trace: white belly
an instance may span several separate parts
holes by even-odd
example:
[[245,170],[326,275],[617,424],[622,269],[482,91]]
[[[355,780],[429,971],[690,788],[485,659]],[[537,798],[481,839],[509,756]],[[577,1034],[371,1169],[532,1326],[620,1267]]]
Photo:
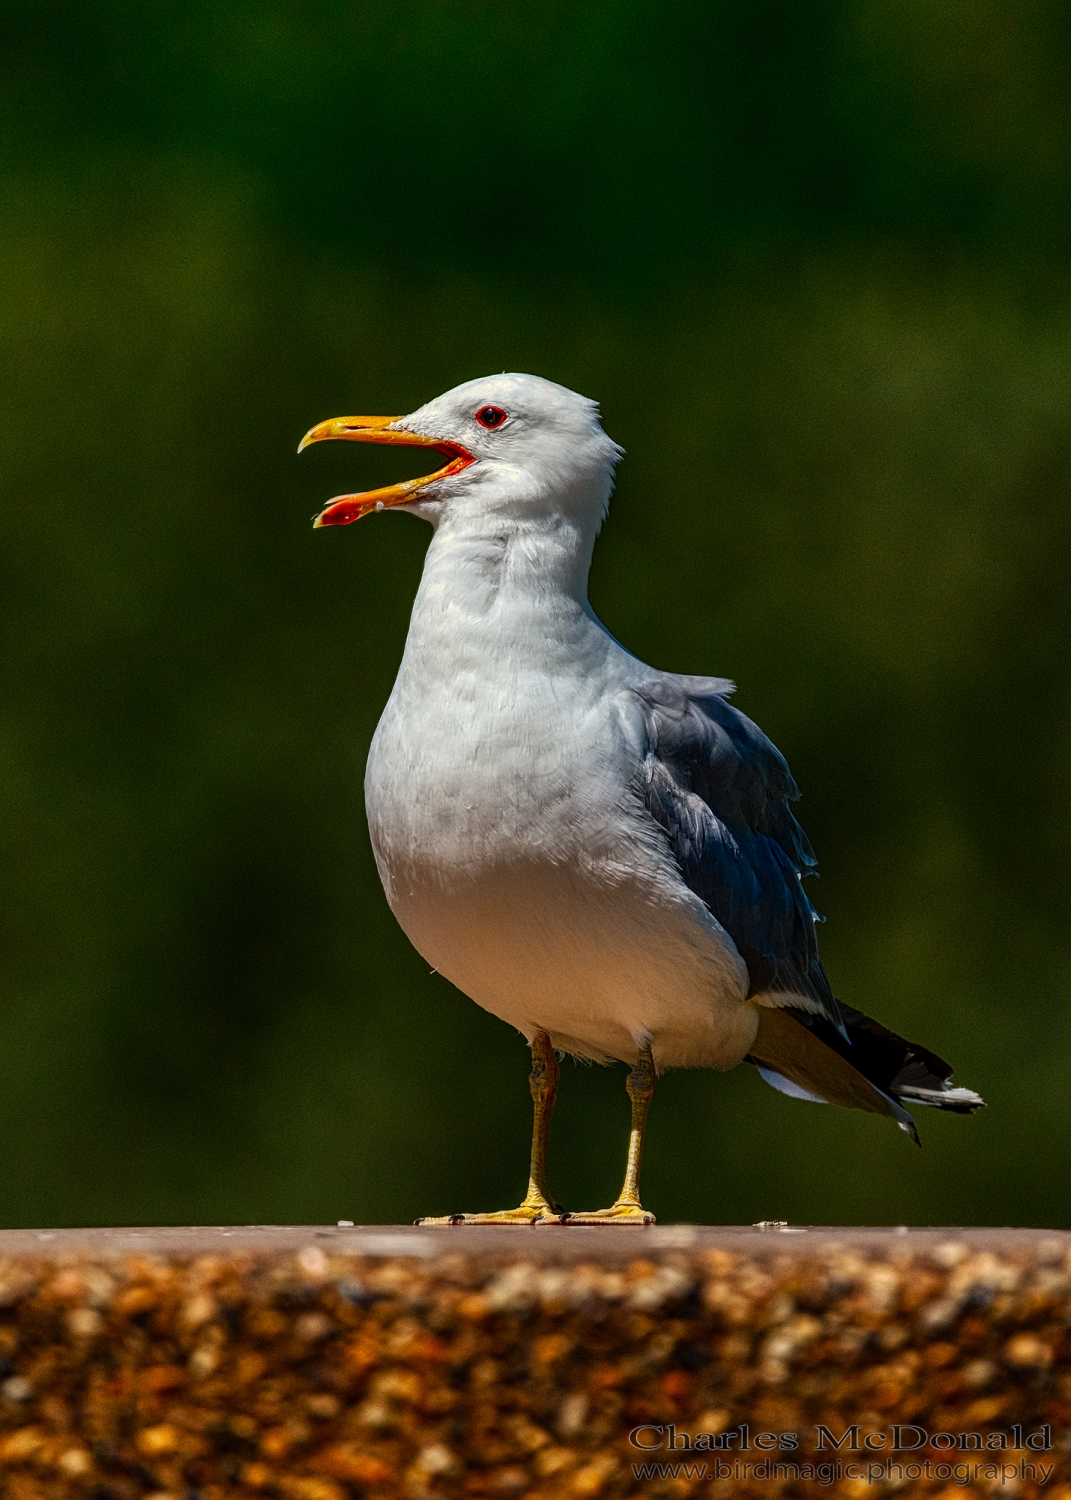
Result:
[[727,1070],[740,1062],[753,1042],[757,1021],[748,1003],[739,957],[683,911],[658,907],[646,892],[628,885],[598,887],[553,866],[492,869],[484,879],[447,888],[437,879],[423,880],[418,872],[393,871],[388,894],[395,915],[418,951],[464,993],[531,1039],[537,1030],[547,1030],[558,1049],[596,1060],[636,1061],[638,1043],[650,1039],[659,1066],[704,1066]]
[[432,601],[418,602],[401,672],[369,753],[365,799],[373,847],[389,904],[422,957],[467,995],[529,1037],[545,1029],[560,1049],[597,1060],[635,1061],[638,1044],[650,1039],[659,1065],[731,1068],[747,1054],[757,1026],[745,965],[730,938],[684,882],[662,833],[645,811],[638,791],[642,730],[631,720],[626,685],[638,665],[579,607],[552,631],[543,615],[464,614],[447,603],[434,631],[427,623],[441,596],[422,585]]

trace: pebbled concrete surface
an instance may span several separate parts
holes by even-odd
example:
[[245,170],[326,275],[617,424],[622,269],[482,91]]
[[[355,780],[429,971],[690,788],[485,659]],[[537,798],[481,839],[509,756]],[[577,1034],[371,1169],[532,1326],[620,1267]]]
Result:
[[240,1500],[259,1495],[286,1500],[423,1500],[533,1496],[556,1500],[625,1496],[769,1496],[992,1495],[1071,1500],[1071,1233],[1039,1230],[756,1227],[272,1226],[39,1230],[0,1232],[0,1496],[5,1500]]

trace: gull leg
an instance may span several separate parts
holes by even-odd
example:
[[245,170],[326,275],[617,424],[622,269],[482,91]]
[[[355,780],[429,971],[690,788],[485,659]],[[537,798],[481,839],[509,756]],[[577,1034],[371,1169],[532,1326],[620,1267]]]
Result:
[[508,1224],[533,1224],[538,1221],[560,1221],[564,1212],[547,1194],[546,1179],[549,1131],[560,1075],[559,1063],[547,1033],[539,1030],[531,1043],[532,1065],[529,1083],[534,1109],[533,1131],[528,1192],[523,1202],[515,1209],[479,1214],[457,1214],[439,1217],[424,1217],[414,1221],[419,1225]]
[[597,1225],[611,1223],[634,1225],[655,1224],[655,1216],[642,1208],[639,1196],[639,1177],[647,1118],[654,1092],[657,1075],[650,1044],[643,1043],[637,1063],[627,1076],[626,1087],[631,1103],[631,1130],[625,1178],[621,1192],[613,1205],[604,1210],[566,1215],[565,1222],[571,1225]]

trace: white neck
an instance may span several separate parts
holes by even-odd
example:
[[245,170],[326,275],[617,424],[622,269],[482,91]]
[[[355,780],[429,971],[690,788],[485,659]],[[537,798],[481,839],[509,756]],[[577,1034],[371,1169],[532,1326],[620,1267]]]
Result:
[[446,593],[455,606],[479,607],[493,596],[505,595],[519,605],[525,598],[536,604],[558,596],[584,605],[596,528],[586,528],[567,516],[520,518],[513,516],[453,516],[444,518],[429,547],[418,597]]
[[441,505],[413,506],[437,531],[428,553],[418,599],[444,591],[457,606],[469,595],[468,603],[476,608],[489,591],[541,602],[556,596],[586,606],[587,581],[595,539],[608,502],[613,477],[608,465],[595,466],[566,480],[561,476],[538,478],[524,469],[501,466],[489,467],[473,474],[471,485]]
[[587,579],[602,506],[589,504],[545,506],[508,503],[446,506],[436,518],[436,532],[429,549],[413,610],[399,682],[439,686],[447,659],[455,672],[483,674],[494,660],[510,660],[515,670],[525,665],[541,671],[575,670],[580,662],[620,650],[597,621],[587,601]]

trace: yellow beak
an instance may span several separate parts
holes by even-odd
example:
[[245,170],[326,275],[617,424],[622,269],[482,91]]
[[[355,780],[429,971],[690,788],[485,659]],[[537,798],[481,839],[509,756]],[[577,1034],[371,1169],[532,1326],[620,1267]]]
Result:
[[314,521],[314,528],[352,523],[370,512],[406,503],[425,487],[436,481],[459,473],[476,460],[473,455],[459,443],[392,428],[400,418],[359,416],[330,419],[315,426],[305,435],[298,449],[299,453],[313,443],[328,440],[343,440],[433,448],[451,460],[432,474],[372,491],[335,497]]

